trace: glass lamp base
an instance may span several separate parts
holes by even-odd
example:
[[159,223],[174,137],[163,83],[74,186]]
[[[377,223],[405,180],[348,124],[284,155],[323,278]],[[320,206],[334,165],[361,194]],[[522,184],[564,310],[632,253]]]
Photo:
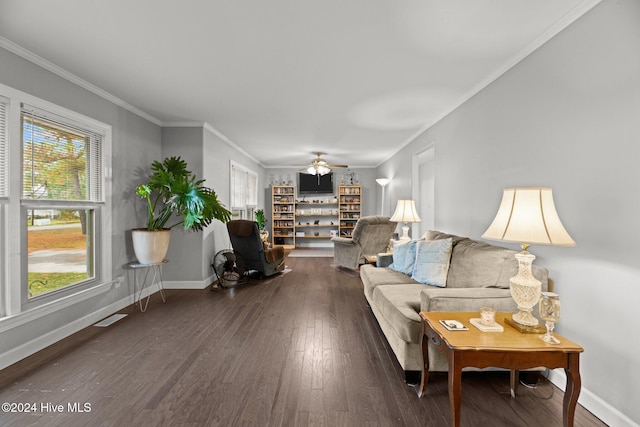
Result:
[[532,314],[531,309],[524,309],[519,307],[520,311],[512,315],[512,320],[521,325],[528,326],[538,326],[539,322]]
[[560,341],[554,336],[552,332],[554,328],[554,323],[552,322],[547,322],[545,323],[547,330],[547,332],[539,337],[541,340],[549,344],[560,344]]

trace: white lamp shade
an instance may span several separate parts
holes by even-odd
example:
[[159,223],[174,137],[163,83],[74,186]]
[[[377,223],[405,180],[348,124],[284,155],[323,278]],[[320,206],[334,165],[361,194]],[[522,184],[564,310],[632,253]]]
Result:
[[567,246],[574,246],[575,242],[566,231],[558,216],[553,199],[552,188],[506,188],[503,193],[503,197],[497,213],[492,223],[482,236],[487,239],[532,244]]
[[386,178],[380,178],[376,179],[376,181],[380,186],[385,187],[390,181],[390,179]]
[[307,168],[307,173],[313,175],[320,175],[322,176],[327,174],[332,171],[331,170],[330,168],[322,164],[317,164],[319,165],[312,165]]
[[411,222],[421,222],[421,220],[417,213],[414,200],[398,200],[397,204],[396,209],[393,215],[390,219],[390,221],[397,222],[402,222],[406,223]]

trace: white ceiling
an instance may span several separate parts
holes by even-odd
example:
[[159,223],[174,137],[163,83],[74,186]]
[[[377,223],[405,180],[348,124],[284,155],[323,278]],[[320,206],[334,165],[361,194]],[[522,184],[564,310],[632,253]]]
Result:
[[82,79],[97,92],[105,91],[167,126],[206,122],[266,167],[280,167],[308,164],[314,151],[324,151],[328,163],[347,163],[355,168],[377,166],[420,133],[595,5],[599,0],[279,0],[264,1],[216,0],[0,0],[0,45],[28,57],[33,53],[48,62]]

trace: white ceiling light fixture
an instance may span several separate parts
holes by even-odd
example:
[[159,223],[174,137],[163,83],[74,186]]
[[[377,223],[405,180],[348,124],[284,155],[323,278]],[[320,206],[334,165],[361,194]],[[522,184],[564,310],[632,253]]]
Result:
[[322,176],[327,174],[331,172],[332,168],[348,168],[348,165],[333,164],[329,164],[320,156],[327,153],[319,152],[315,152],[316,156],[317,156],[306,169],[306,173],[313,175],[318,175]]

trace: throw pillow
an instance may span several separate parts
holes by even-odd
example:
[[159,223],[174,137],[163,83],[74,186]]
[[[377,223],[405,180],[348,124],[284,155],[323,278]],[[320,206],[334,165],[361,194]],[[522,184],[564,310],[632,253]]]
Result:
[[429,241],[422,241],[417,244],[415,264],[412,275],[412,279],[420,283],[427,284],[439,287],[445,287],[449,268],[452,248],[452,238]]
[[411,275],[413,271],[416,253],[416,249],[418,241],[414,240],[404,244],[394,247],[393,256],[393,261],[389,268],[399,272]]

